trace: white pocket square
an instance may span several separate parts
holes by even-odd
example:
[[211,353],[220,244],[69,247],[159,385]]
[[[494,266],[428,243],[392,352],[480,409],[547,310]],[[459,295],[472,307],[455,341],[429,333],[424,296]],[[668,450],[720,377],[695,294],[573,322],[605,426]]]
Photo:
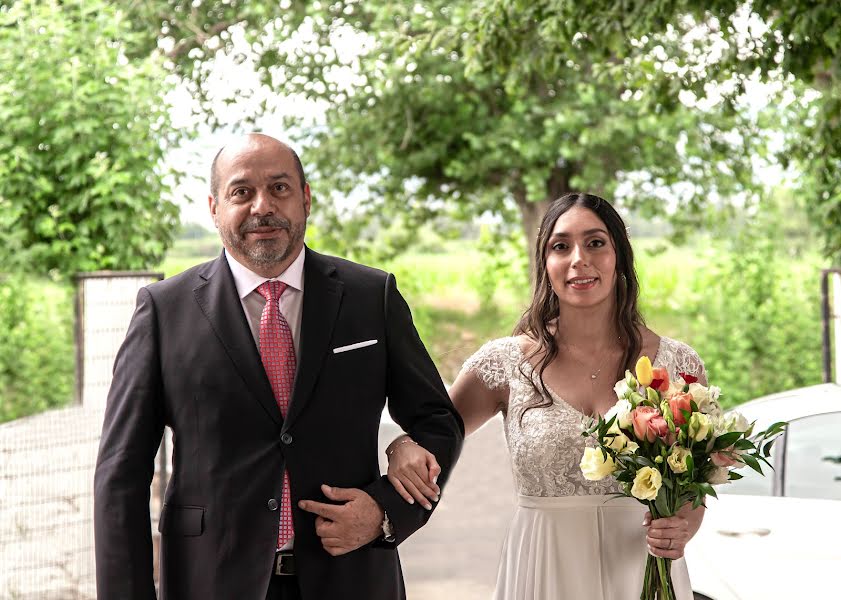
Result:
[[378,343],[378,340],[374,339],[370,340],[364,341],[348,345],[334,348],[332,353],[336,354],[362,348],[373,345]]

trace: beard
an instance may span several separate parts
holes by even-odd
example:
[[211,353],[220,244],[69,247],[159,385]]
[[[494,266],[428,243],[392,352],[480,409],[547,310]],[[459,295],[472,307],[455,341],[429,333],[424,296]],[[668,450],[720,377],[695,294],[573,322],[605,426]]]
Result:
[[[237,230],[232,229],[216,224],[224,245],[242,256],[247,257],[252,264],[261,267],[270,267],[284,262],[303,241],[306,228],[306,219],[299,223],[293,223],[284,218],[272,216],[252,217],[243,222]],[[269,227],[288,232],[286,238],[281,237],[269,239],[247,240],[246,233],[261,227]]]

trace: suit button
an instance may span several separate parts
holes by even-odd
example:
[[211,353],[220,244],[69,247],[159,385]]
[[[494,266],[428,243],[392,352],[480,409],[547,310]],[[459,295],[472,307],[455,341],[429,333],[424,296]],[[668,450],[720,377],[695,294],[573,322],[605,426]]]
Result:
[[274,511],[278,509],[278,503],[276,499],[273,498],[268,501],[267,506],[270,511]]
[[288,433],[283,433],[281,436],[281,440],[283,444],[288,445],[292,443],[293,438],[291,434],[287,432]]

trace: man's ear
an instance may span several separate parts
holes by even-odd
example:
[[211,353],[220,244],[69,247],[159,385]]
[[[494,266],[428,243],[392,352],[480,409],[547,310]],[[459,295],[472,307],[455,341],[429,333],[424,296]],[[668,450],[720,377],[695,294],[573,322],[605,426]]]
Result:
[[308,218],[310,216],[311,208],[311,192],[310,188],[309,183],[305,183],[303,194],[304,196],[304,201],[305,211]]
[[217,202],[213,195],[208,195],[208,204],[210,213],[215,226],[216,223],[216,216]]

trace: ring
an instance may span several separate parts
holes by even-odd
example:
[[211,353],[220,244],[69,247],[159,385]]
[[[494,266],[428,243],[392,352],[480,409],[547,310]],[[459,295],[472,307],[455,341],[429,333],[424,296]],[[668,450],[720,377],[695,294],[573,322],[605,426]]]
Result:
[[671,550],[673,546],[673,539],[669,539],[669,546],[666,548],[669,550]]

